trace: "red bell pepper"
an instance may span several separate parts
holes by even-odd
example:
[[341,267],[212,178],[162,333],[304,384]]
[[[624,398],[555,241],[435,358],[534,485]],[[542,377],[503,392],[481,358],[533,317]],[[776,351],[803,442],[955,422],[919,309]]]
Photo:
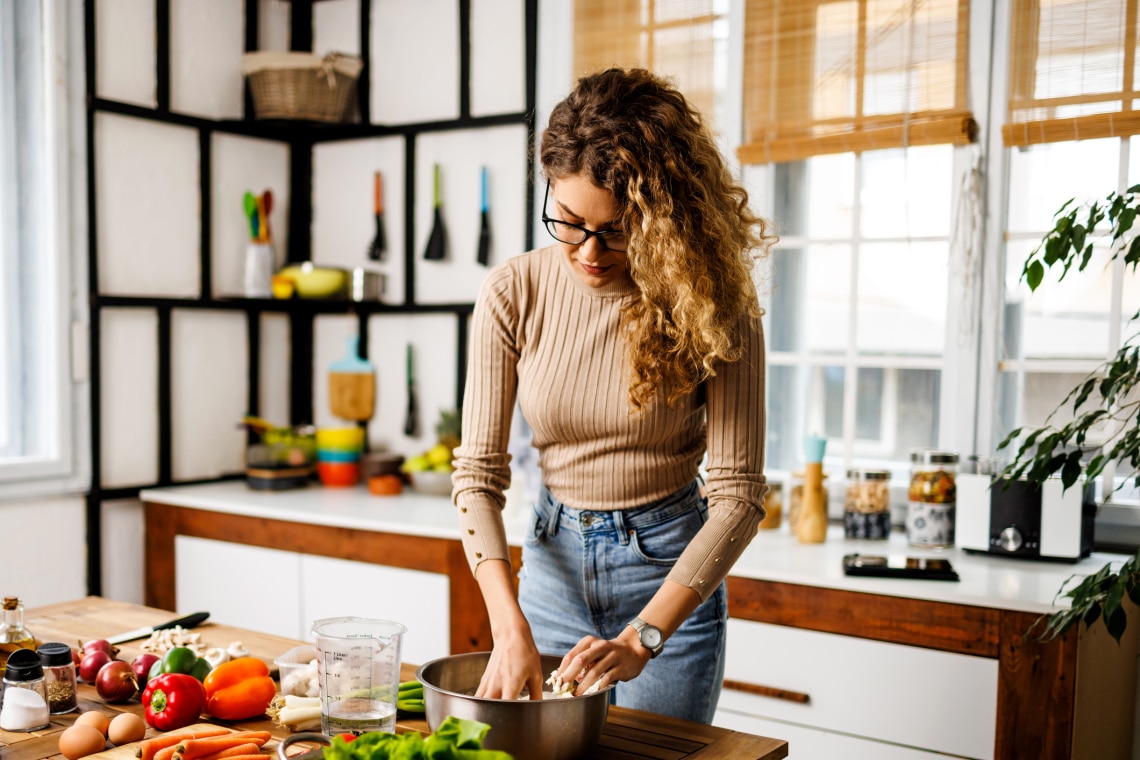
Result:
[[145,708],[145,719],[148,724],[159,731],[168,731],[185,727],[197,721],[206,704],[206,692],[201,682],[191,675],[178,673],[160,674],[149,680],[141,698]]
[[207,697],[206,710],[210,715],[223,720],[243,720],[263,714],[272,700],[277,690],[276,682],[270,677],[267,664],[257,657],[243,657],[234,659],[222,664],[210,671],[203,683]]

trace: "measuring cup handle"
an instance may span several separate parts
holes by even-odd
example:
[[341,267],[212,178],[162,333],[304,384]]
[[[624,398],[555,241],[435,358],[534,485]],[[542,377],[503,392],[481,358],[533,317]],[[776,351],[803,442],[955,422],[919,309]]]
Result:
[[285,750],[291,745],[300,742],[312,742],[324,745],[331,745],[330,738],[321,733],[311,732],[303,732],[290,735],[280,742],[277,748],[277,756],[279,760],[289,760]]

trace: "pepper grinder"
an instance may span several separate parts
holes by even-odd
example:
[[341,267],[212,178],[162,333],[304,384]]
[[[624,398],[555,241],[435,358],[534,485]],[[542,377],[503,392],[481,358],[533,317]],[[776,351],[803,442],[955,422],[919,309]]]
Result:
[[820,436],[806,436],[804,440],[805,466],[801,512],[796,525],[796,534],[801,543],[821,543],[826,539],[827,525],[827,516],[823,493],[823,474],[822,463],[827,439]]

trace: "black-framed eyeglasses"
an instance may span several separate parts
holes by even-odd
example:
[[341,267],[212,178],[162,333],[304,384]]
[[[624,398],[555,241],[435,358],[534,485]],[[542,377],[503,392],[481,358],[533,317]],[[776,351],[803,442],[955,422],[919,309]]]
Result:
[[552,218],[547,215],[547,204],[549,196],[550,186],[548,182],[544,201],[541,218],[550,235],[560,242],[572,245],[582,245],[591,237],[597,237],[603,247],[614,252],[625,252],[628,247],[628,238],[625,232],[617,230],[604,230],[594,231],[578,225],[561,220]]

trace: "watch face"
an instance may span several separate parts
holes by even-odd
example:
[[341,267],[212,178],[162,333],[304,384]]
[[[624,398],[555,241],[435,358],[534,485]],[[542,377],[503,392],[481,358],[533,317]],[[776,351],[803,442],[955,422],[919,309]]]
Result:
[[655,627],[647,625],[640,633],[640,639],[643,645],[650,649],[654,649],[662,644],[662,636],[660,630]]

